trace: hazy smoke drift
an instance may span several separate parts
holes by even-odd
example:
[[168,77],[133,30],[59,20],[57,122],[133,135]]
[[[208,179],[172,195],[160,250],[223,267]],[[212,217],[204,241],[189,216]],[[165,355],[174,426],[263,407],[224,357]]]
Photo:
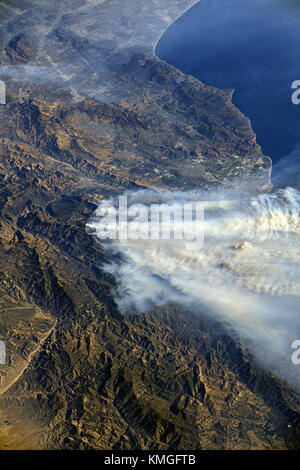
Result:
[[[212,194],[189,192],[169,192],[158,195],[163,202],[183,204],[196,199],[204,201],[204,228],[205,238],[203,250],[187,251],[184,245],[173,240],[120,240],[109,242],[114,251],[122,255],[119,262],[106,267],[107,271],[115,275],[119,285],[116,300],[122,313],[145,312],[155,305],[163,305],[170,302],[183,304],[202,313],[206,311],[216,315],[229,323],[251,348],[262,363],[300,387],[299,370],[291,361],[291,343],[300,337],[299,303],[300,297],[300,192],[292,188],[278,189],[275,193],[256,196],[241,196],[222,190]],[[149,204],[158,198],[157,193],[148,191],[131,194],[132,199]]]
[[272,181],[274,185],[278,185],[283,186],[289,185],[295,187],[300,188],[300,147],[298,144],[290,154],[284,157],[277,163],[273,166],[272,175]]

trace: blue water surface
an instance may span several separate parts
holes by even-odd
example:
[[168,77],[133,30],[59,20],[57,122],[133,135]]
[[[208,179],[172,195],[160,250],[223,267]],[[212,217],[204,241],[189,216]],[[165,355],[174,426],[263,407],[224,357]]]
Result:
[[300,0],[199,0],[201,1],[173,24],[162,37],[157,46],[156,53],[160,58],[172,64],[184,72],[196,76],[204,83],[225,89],[235,89],[233,100],[234,104],[250,119],[263,153],[270,156],[276,162],[300,146],[300,105],[294,105],[291,98],[293,91],[291,87],[293,82],[300,79]]

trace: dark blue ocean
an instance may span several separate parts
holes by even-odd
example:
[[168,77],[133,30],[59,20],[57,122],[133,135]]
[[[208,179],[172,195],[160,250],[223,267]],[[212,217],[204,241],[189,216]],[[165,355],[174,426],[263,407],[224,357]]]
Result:
[[300,143],[300,105],[292,104],[292,83],[296,80],[300,80],[300,0],[202,0],[172,25],[163,36],[157,45],[156,54],[162,59],[172,64],[185,73],[192,74],[205,83],[224,89],[235,89],[233,100],[234,104],[250,119],[263,153],[270,156],[276,162],[296,149]]

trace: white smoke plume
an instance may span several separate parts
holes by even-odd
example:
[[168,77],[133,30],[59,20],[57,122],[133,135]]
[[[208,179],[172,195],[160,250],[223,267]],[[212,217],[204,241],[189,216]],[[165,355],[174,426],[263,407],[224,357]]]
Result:
[[283,187],[287,185],[287,184],[296,188],[300,188],[300,145],[298,144],[290,154],[282,158],[273,166],[272,175],[272,180],[274,185],[278,185]]
[[[215,315],[234,328],[246,345],[250,346],[259,362],[291,383],[300,388],[300,369],[292,361],[292,343],[300,337],[300,191],[290,187],[269,193],[253,196],[222,189],[213,193],[193,192],[166,192],[142,191],[128,194],[133,201],[148,205],[157,201],[182,204],[195,200],[204,201],[204,227],[205,241],[202,249],[195,251],[186,250],[185,244],[174,240],[116,240],[108,242],[111,249],[119,255],[118,261],[106,266],[106,270],[114,275],[118,282],[116,301],[122,314],[142,313],[157,305],[165,305],[170,302],[184,305],[203,314]],[[101,218],[96,216],[88,225],[95,233],[101,224]]]

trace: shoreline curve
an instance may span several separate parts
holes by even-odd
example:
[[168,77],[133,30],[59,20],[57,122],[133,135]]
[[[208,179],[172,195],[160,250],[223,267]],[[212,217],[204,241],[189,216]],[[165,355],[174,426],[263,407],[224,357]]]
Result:
[[[261,154],[267,163],[268,160],[270,166],[267,170],[268,176],[268,183],[272,188],[272,179],[273,161],[271,156],[266,155],[262,152],[261,145],[257,142],[256,137],[257,137],[252,125],[250,118],[246,115],[234,104],[232,100],[233,94],[235,90],[233,88],[230,99],[230,104],[242,114],[249,122],[251,128],[255,135],[255,139],[257,144],[261,150]],[[175,19],[171,21],[168,25],[160,34],[155,42],[153,46],[153,54],[159,61],[163,60],[156,53],[156,49],[159,42],[163,36],[176,21],[177,21],[184,15],[199,3],[202,1],[200,0],[196,0],[188,7],[179,14]],[[191,75],[196,79],[205,84],[205,82],[202,82],[197,76]],[[212,85],[210,85],[211,87],[219,90],[219,88]],[[180,72],[184,73],[177,67],[176,67]]]
[[160,34],[155,42],[153,46],[153,53],[155,57],[159,58],[156,54],[156,48],[158,44],[158,43],[162,37],[175,22],[179,19],[186,13],[193,8],[196,4],[200,3],[201,0],[195,0],[192,4],[182,11],[175,19],[170,22],[167,26]]

